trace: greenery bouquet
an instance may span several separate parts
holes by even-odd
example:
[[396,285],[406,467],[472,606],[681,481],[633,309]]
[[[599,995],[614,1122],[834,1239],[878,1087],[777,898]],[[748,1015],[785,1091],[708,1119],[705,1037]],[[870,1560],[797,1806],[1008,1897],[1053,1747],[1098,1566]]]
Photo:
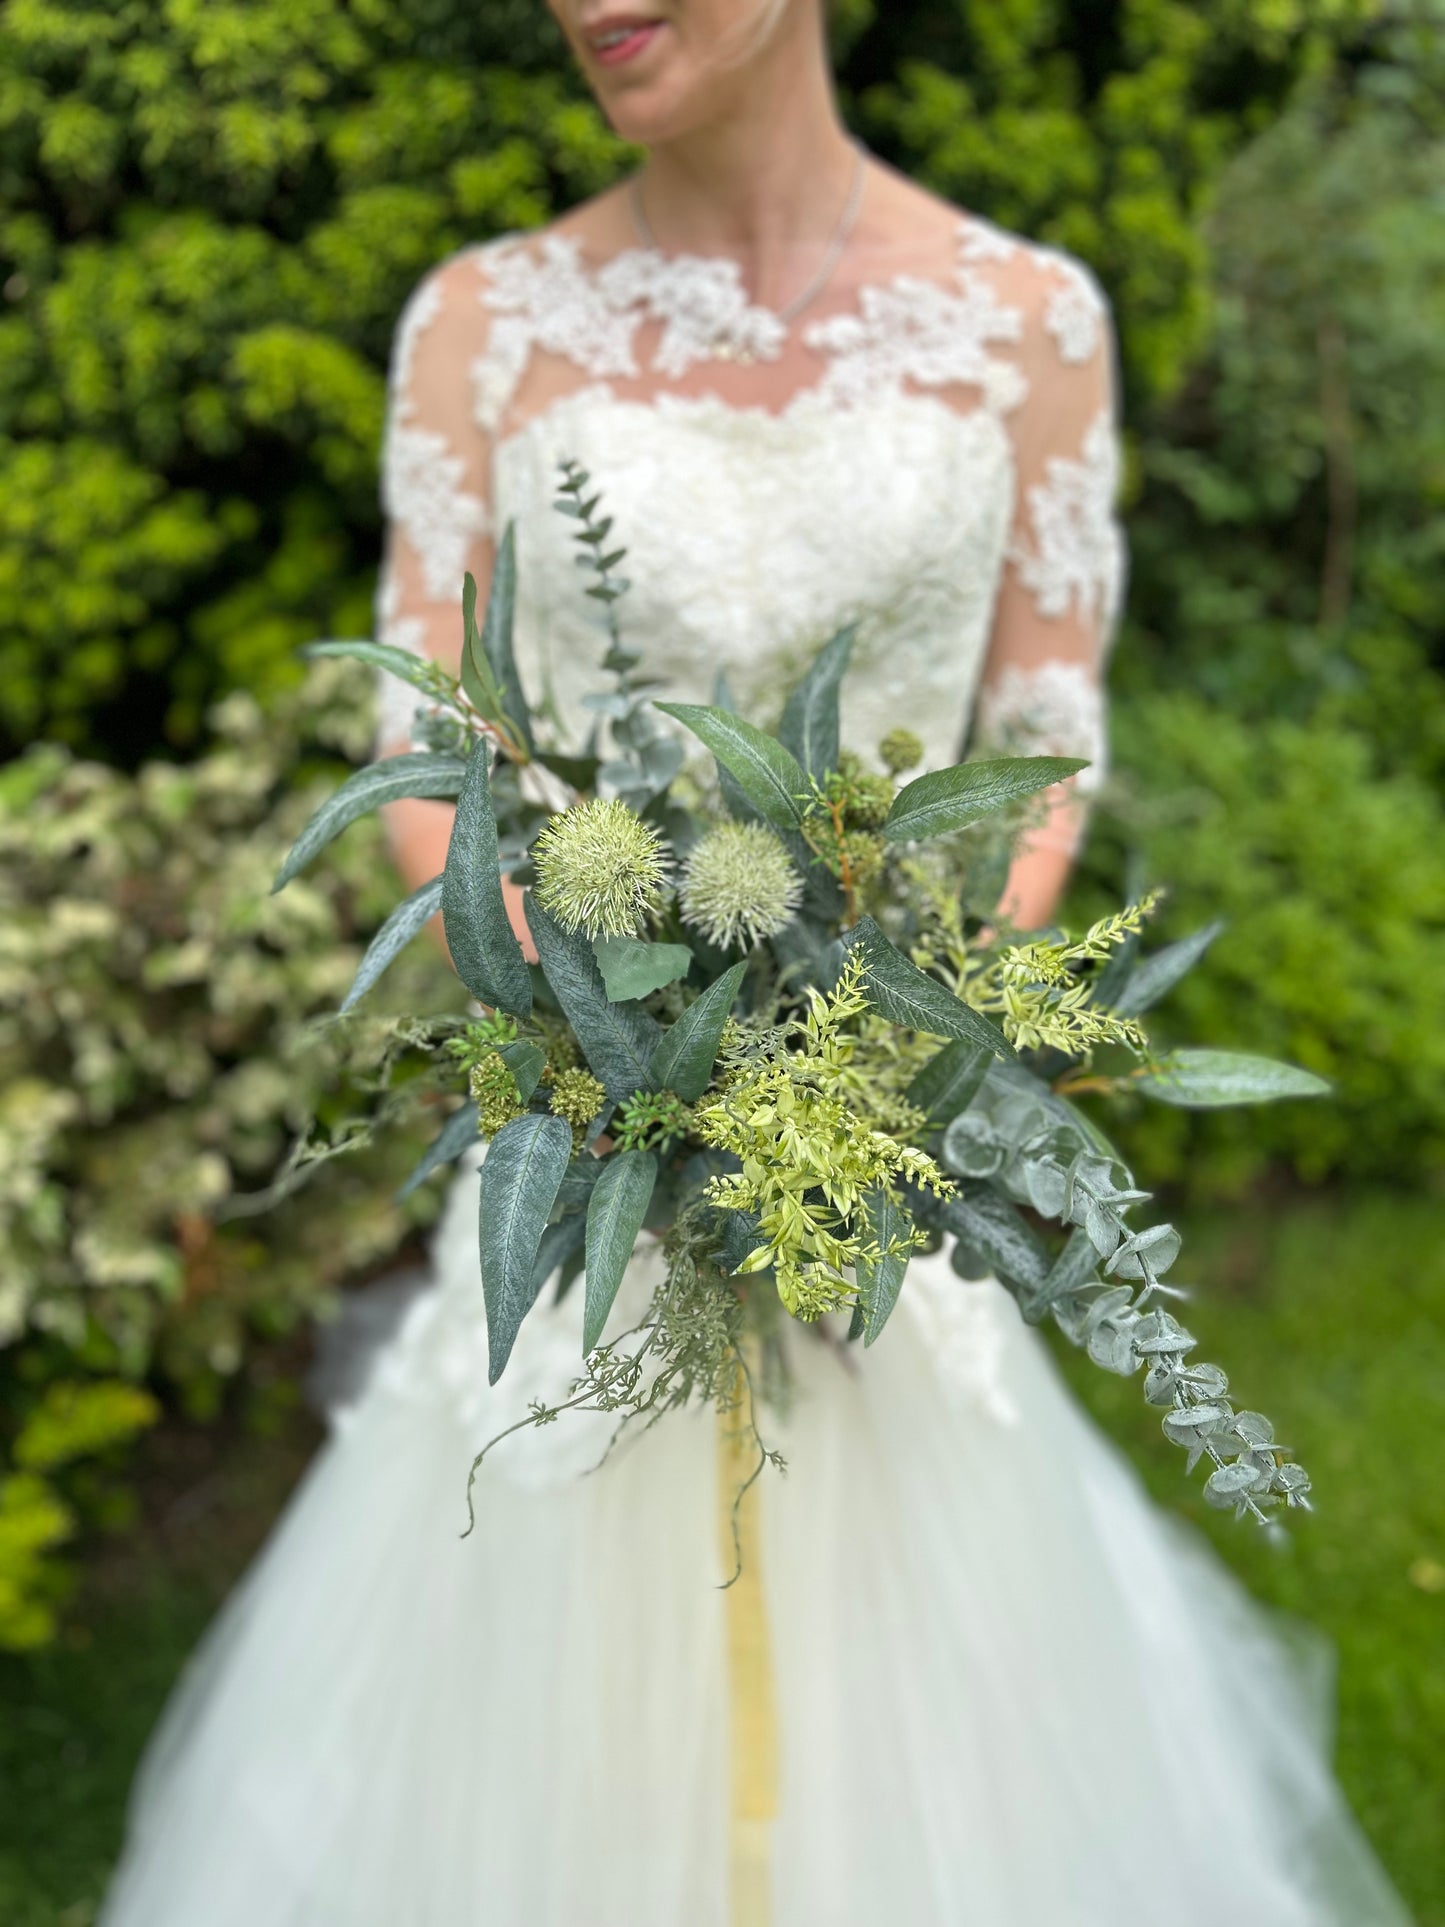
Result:
[[[1195,1340],[1169,1308],[1178,1232],[1138,1216],[1147,1197],[1080,1099],[1128,1090],[1169,1105],[1207,1107],[1321,1092],[1321,1080],[1276,1061],[1210,1050],[1152,1051],[1140,1019],[1204,953],[1214,929],[1142,955],[1151,895],[1073,936],[1015,933],[995,920],[1011,839],[1030,800],[1083,765],[1048,756],[969,762],[904,779],[923,751],[906,731],[884,736],[874,766],[840,742],[839,692],[853,638],[846,630],[822,647],[770,735],[734,712],[724,685],[711,707],[658,701],[619,627],[623,559],[585,471],[564,464],[558,495],[605,628],[607,689],[587,699],[597,721],[581,754],[543,744],[514,662],[515,544],[507,531],[480,626],[475,582],[465,580],[461,677],[379,642],[321,642],[312,653],[356,655],[415,686],[419,747],[363,768],[322,806],[285,860],[278,889],[358,816],[402,796],[457,799],[446,870],[398,905],[369,947],[343,1009],[350,1009],[439,910],[456,972],[485,1013],[420,1027],[440,1081],[466,1090],[410,1181],[419,1184],[483,1138],[478,1241],[493,1383],[544,1290],[584,1293],[583,1343],[575,1383],[557,1406],[535,1405],[525,1425],[583,1407],[617,1414],[617,1434],[698,1399],[741,1411],[764,1464],[757,1404],[786,1396],[789,1320],[870,1346],[883,1337],[915,1252],[949,1240],[959,1282],[997,1277],[1032,1324],[1051,1319],[1104,1370],[1136,1373],[1212,1503],[1266,1523],[1276,1508],[1308,1505],[1309,1480],[1259,1412],[1235,1409],[1225,1372],[1194,1357]],[[626,1332],[604,1336],[637,1240],[660,1235],[666,1276]],[[530,965],[509,921],[500,878],[518,881],[539,963]],[[716,779],[690,770],[666,716],[711,751]],[[558,810],[537,799],[560,779],[575,800]]]

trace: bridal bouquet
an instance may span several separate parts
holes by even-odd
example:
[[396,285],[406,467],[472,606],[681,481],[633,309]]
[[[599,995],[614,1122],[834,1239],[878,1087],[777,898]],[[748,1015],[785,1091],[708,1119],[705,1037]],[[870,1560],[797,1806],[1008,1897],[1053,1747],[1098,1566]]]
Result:
[[[585,750],[566,754],[540,741],[511,650],[516,571],[512,531],[501,544],[482,622],[467,577],[461,678],[380,642],[317,643],[311,653],[355,655],[415,686],[421,748],[381,760],[350,778],[314,816],[278,874],[279,889],[355,818],[397,797],[456,798],[446,870],[399,905],[370,944],[344,1008],[350,1008],[439,910],[457,975],[487,1013],[427,1034],[441,1073],[465,1092],[411,1181],[418,1183],[484,1137],[478,1234],[493,1383],[543,1291],[580,1289],[585,1313],[576,1382],[559,1406],[535,1406],[528,1424],[580,1407],[616,1413],[620,1431],[697,1399],[744,1412],[763,1464],[755,1404],[786,1392],[785,1322],[829,1319],[866,1348],[883,1338],[915,1252],[948,1239],[959,1282],[996,1276],[1033,1324],[1050,1318],[1104,1370],[1136,1373],[1212,1503],[1264,1522],[1275,1507],[1308,1505],[1309,1480],[1259,1412],[1235,1409],[1224,1371],[1195,1357],[1195,1340],[1169,1308],[1178,1232],[1139,1214],[1148,1198],[1076,1095],[1129,1090],[1171,1105],[1212,1106],[1320,1092],[1320,1079],[1272,1060],[1199,1049],[1154,1053],[1140,1020],[1201,956],[1215,930],[1141,955],[1151,896],[1073,938],[1057,931],[1023,938],[992,922],[1019,811],[1082,764],[1052,757],[967,762],[904,780],[923,752],[907,731],[887,733],[868,757],[840,743],[839,698],[852,632],[823,646],[770,735],[734,712],[724,686],[713,706],[658,702],[618,624],[623,557],[584,470],[566,463],[558,493],[606,631],[608,688],[587,700],[597,720]],[[660,1234],[667,1275],[626,1333],[603,1338],[636,1241]],[[500,878],[519,882],[539,965],[530,965],[508,919]],[[711,753],[716,781],[689,770],[666,716]]]

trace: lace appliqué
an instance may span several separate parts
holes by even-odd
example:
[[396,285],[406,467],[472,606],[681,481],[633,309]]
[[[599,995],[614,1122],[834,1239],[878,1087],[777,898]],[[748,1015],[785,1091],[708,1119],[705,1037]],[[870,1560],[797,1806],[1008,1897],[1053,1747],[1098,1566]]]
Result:
[[1050,454],[1046,459],[1047,479],[1026,489],[1031,538],[1014,537],[1007,554],[1042,615],[1059,618],[1074,609],[1083,621],[1097,620],[1108,642],[1122,601],[1126,561],[1123,534],[1114,512],[1120,472],[1120,448],[1109,409],[1101,409],[1086,432],[1080,459]]
[[760,360],[778,357],[787,333],[777,315],[749,303],[736,262],[693,256],[668,257],[653,249],[627,249],[593,272],[584,265],[577,242],[554,234],[535,244],[511,240],[478,252],[486,277],[480,300],[494,317],[487,351],[472,367],[476,412],[483,427],[498,432],[535,348],[565,359],[595,379],[638,376],[635,335],[645,320],[663,324],[652,366],[660,374],[674,379],[710,355],[712,344],[723,334]]
[[1052,276],[1055,284],[1049,292],[1044,311],[1044,325],[1056,343],[1061,359],[1074,366],[1089,361],[1098,346],[1108,311],[1107,302],[1096,278],[1082,262],[1061,250],[1043,244],[1026,242],[1008,234],[979,216],[968,215],[961,224],[959,256],[964,265],[1005,264],[1022,251]]
[[386,431],[381,493],[384,512],[398,526],[420,561],[427,597],[438,602],[458,599],[469,545],[490,528],[485,502],[464,488],[466,462],[452,452],[444,435],[413,424],[412,369],[417,343],[440,309],[440,291],[434,279],[423,284],[407,309],[398,330],[396,354],[390,386],[390,414]]
[[988,353],[991,342],[1018,342],[1023,331],[1020,310],[1001,303],[991,285],[960,269],[957,293],[925,280],[899,276],[889,285],[861,289],[857,314],[841,314],[810,326],[803,337],[809,346],[831,358],[818,390],[830,403],[847,406],[899,389],[906,381],[928,389],[959,382],[981,388],[985,406],[998,413],[1017,407],[1027,396],[1027,380],[1013,362]]
[[1088,795],[1101,789],[1107,769],[1107,699],[1096,672],[1087,664],[1072,660],[1054,659],[1030,667],[1007,665],[979,691],[975,737],[982,746],[1011,755],[1049,755],[1087,759],[1089,766],[1074,779],[1077,792]]

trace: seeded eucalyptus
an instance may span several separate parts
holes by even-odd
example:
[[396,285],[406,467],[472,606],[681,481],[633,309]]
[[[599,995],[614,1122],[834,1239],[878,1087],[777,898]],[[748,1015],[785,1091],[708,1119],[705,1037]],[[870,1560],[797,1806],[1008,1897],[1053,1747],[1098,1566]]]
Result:
[[[944,1242],[959,1280],[996,1276],[1031,1323],[1049,1319],[1104,1370],[1135,1375],[1212,1502],[1259,1520],[1308,1503],[1309,1480],[1258,1412],[1235,1409],[1223,1371],[1194,1358],[1195,1341],[1169,1308],[1178,1233],[1137,1215],[1148,1200],[1082,1103],[1153,1101],[1190,1107],[1315,1095],[1326,1087],[1305,1071],[1234,1053],[1153,1049],[1143,1017],[1197,959],[1213,932],[1140,957],[1155,894],[1073,936],[1009,931],[958,833],[990,823],[1078,771],[1075,760],[1041,757],[966,764],[916,775],[923,745],[904,729],[883,735],[874,763],[839,741],[839,689],[853,641],[847,630],[822,647],[770,735],[721,704],[653,703],[621,632],[625,558],[585,470],[566,463],[558,491],[603,629],[606,689],[587,698],[599,721],[585,748],[549,743],[528,705],[511,647],[518,558],[509,531],[481,626],[470,577],[463,598],[463,677],[386,650],[386,667],[416,686],[432,747],[386,760],[351,780],[309,824],[277,883],[284,883],[366,808],[402,795],[460,799],[445,873],[401,905],[363,961],[348,1009],[440,905],[458,974],[490,1011],[435,1046],[464,1106],[445,1123],[415,1182],[455,1161],[478,1134],[486,1139],[479,1252],[495,1380],[559,1267],[565,1283],[585,1257],[583,1351],[571,1390],[525,1424],[584,1408],[614,1415],[619,1433],[698,1399],[732,1407],[741,1384],[756,1439],[756,1401],[783,1398],[798,1328],[841,1313],[851,1338],[874,1344],[904,1297],[912,1254]],[[624,1282],[636,1239],[662,1235],[666,1279],[626,1325]],[[530,883],[526,917],[541,963],[529,968],[500,893],[500,865]],[[515,773],[534,762],[573,790],[572,807],[546,812]],[[711,753],[717,780],[683,767],[687,740]]]

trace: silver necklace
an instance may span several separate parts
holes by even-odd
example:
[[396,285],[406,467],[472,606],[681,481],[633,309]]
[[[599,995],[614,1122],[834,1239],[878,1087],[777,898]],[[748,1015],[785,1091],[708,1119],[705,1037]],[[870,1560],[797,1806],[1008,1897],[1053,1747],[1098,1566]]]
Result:
[[[861,146],[855,146],[855,164],[846,202],[815,274],[798,294],[773,314],[776,321],[785,327],[814,301],[833,275],[855,227],[861,209],[866,173],[866,155]],[[711,358],[745,364],[756,359],[754,351],[738,333],[724,326],[705,345]],[[643,247],[651,251],[661,252],[643,206],[640,175],[631,182],[630,202],[633,225]]]

